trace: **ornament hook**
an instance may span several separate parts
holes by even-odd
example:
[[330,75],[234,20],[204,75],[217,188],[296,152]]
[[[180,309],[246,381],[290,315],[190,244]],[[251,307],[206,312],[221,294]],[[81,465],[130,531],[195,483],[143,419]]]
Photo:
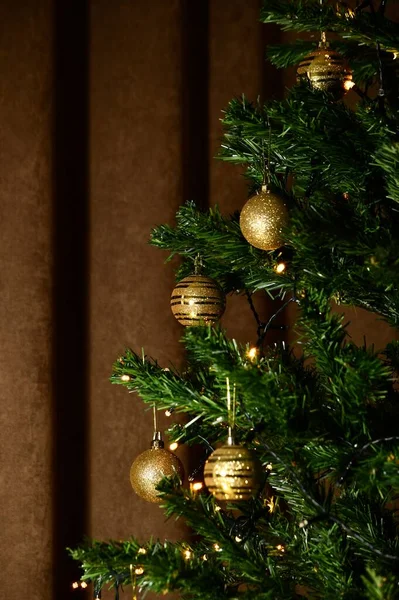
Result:
[[158,430],[157,413],[156,407],[154,403],[153,408],[153,423],[154,429],[153,438],[151,444],[151,448],[157,448],[155,449],[163,448],[164,446],[164,442],[162,439],[162,435],[161,431]]
[[196,275],[200,275],[203,268],[203,263],[200,254],[198,253],[195,258],[194,263],[194,274]]
[[263,150],[263,178],[261,187],[261,191],[264,193],[267,192],[270,185],[271,178],[270,175],[271,151],[271,139],[272,141],[271,132],[271,128],[270,119],[268,113],[266,113],[266,127],[267,125],[269,135],[267,153],[267,157],[266,159],[264,148],[264,142],[262,142]]
[[130,571],[132,586],[132,600],[138,600],[137,597],[136,579],[136,575],[134,571],[133,570],[133,564],[130,564]]
[[233,384],[233,397],[231,397],[230,380],[227,376],[226,380],[227,396],[228,427],[228,435],[227,444],[230,446],[235,445],[234,436],[235,425],[236,405],[236,383]]

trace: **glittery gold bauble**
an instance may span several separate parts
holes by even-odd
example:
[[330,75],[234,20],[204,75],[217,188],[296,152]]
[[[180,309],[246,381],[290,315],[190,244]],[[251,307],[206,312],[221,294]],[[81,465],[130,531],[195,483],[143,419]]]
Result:
[[247,500],[254,496],[259,490],[262,483],[262,469],[261,464],[253,451],[242,446],[236,445],[224,445],[212,453],[205,464],[204,473],[204,480],[209,492],[213,494],[217,500],[232,501],[242,501]]
[[283,245],[283,240],[281,235],[282,229],[288,224],[288,211],[283,198],[279,195],[272,192],[264,185],[261,191],[250,198],[243,207],[240,217],[240,226],[242,234],[250,244],[257,248],[264,250],[275,250]]
[[333,94],[337,99],[342,98],[349,89],[354,85],[352,81],[352,72],[346,60],[337,52],[328,47],[328,45],[321,45],[302,60],[299,64],[297,71],[297,77],[298,81],[306,79],[310,81],[313,87]]
[[171,295],[171,309],[176,319],[184,326],[194,326],[214,323],[223,315],[225,308],[225,296],[223,291],[215,280],[205,276],[195,274],[184,278],[177,284]]
[[177,474],[182,481],[184,478],[184,471],[182,463],[176,455],[169,451],[161,447],[154,447],[145,451],[136,458],[131,467],[130,474],[131,485],[136,493],[145,500],[154,503],[159,503],[161,499],[156,488],[164,476],[172,476]]

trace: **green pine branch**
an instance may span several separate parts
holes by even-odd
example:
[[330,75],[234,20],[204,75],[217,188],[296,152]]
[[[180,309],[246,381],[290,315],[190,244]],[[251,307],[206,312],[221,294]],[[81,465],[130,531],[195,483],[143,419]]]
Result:
[[330,31],[340,34],[343,38],[356,42],[360,45],[365,45],[375,47],[377,40],[387,50],[397,50],[399,46],[399,25],[383,16],[364,11],[354,13],[343,3],[337,6],[337,3],[325,4],[321,7],[319,0],[264,0],[263,8],[261,12],[261,20],[265,23],[275,23],[281,26],[284,31],[293,30],[300,32],[309,31]]

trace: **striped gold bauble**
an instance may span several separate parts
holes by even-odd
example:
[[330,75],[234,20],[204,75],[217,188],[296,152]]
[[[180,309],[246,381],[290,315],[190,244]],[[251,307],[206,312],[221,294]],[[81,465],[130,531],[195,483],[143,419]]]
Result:
[[212,453],[205,464],[204,473],[204,481],[209,491],[217,500],[224,501],[245,501],[256,495],[260,488],[262,483],[262,467],[260,462],[253,451],[240,445],[224,445]]
[[203,275],[193,274],[181,280],[174,289],[171,296],[171,309],[176,319],[184,326],[194,326],[212,324],[218,321],[223,314],[225,309],[225,295],[223,291],[216,281],[209,277]]
[[343,56],[336,51],[332,50],[327,44],[322,44],[303,59],[299,64],[297,71],[297,81],[308,80],[314,88],[331,93],[338,99],[342,98],[346,93],[354,84],[352,81],[352,72],[347,62]]

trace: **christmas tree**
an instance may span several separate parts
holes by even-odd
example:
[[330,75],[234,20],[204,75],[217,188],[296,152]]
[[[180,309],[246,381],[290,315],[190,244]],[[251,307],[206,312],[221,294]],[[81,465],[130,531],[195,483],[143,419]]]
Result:
[[[201,213],[192,202],[180,207],[174,227],[164,224],[153,229],[150,243],[182,258],[170,304],[175,317],[185,326],[183,340],[188,354],[185,372],[160,367],[155,360],[129,350],[115,361],[111,381],[139,394],[143,401],[159,410],[187,414],[183,423],[175,423],[167,433],[172,442],[203,446],[203,454],[188,487],[180,485],[183,474],[179,460],[165,448],[155,422],[152,448],[135,459],[131,473],[132,488],[145,499],[160,503],[167,517],[183,518],[195,534],[192,541],[176,543],[152,540],[143,545],[133,538],[123,542],[91,542],[70,552],[83,566],[82,582],[93,582],[95,597],[101,598],[101,588],[133,585],[133,594],[148,590],[158,593],[178,592],[183,599],[278,600],[302,597],[389,600],[399,597],[399,547],[398,528],[399,450],[397,373],[399,368],[399,342],[395,339],[382,349],[352,343],[343,317],[333,304],[360,307],[377,314],[394,328],[399,325],[399,210],[398,79],[399,26],[386,15],[386,1],[364,0],[352,8],[343,2],[320,4],[319,0],[266,0],[261,14],[262,22],[279,24],[283,29],[311,33],[301,40],[267,49],[270,61],[281,68],[297,65],[297,82],[284,101],[250,102],[245,98],[232,100],[223,115],[224,133],[219,159],[245,166],[251,195],[240,215],[224,216],[216,208]],[[227,337],[216,322],[224,310],[226,293],[246,293],[259,338],[255,347],[244,346]],[[299,337],[294,346],[267,343],[267,335],[279,311],[292,302],[299,308],[295,327]],[[277,310],[265,324],[260,320],[251,297],[261,289],[276,301]],[[343,100],[348,89],[358,99],[351,107]]]

